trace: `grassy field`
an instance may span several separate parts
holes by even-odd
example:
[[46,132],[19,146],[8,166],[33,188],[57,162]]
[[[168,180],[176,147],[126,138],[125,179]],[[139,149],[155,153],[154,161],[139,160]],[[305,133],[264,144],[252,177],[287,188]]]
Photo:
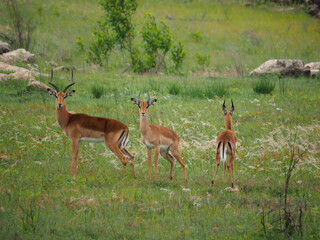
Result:
[[[166,20],[177,38],[185,44],[188,55],[183,70],[186,74],[181,76],[154,74],[137,75],[131,72],[121,73],[125,66],[126,57],[120,54],[113,56],[114,64],[107,69],[91,70],[75,74],[74,96],[67,99],[67,107],[69,111],[117,119],[130,127],[130,138],[128,149],[135,154],[136,180],[132,175],[129,167],[124,175],[121,163],[104,144],[81,143],[77,178],[68,176],[71,160],[71,143],[56,122],[54,98],[46,93],[25,90],[26,83],[12,81],[0,84],[0,239],[251,239],[266,238],[261,221],[262,213],[276,208],[283,199],[285,177],[293,145],[298,153],[305,152],[293,172],[288,194],[289,209],[295,210],[302,206],[302,236],[295,230],[290,238],[319,239],[320,213],[320,162],[320,84],[319,79],[267,77],[277,85],[272,95],[261,95],[254,92],[252,87],[259,79],[255,77],[247,77],[245,73],[270,58],[296,58],[306,61],[316,61],[320,48],[319,21],[310,18],[302,12],[294,13],[281,13],[259,8],[247,8],[235,2],[181,1],[141,1],[138,9],[137,22],[143,18],[144,11],[153,12],[159,20],[169,15],[174,16],[174,20]],[[85,61],[75,46],[75,35],[89,39],[90,28],[100,13],[96,1],[87,1],[82,4],[71,1],[48,1],[47,5],[39,3],[42,20],[36,34],[37,42],[32,49],[38,56],[38,63],[43,70],[50,72],[44,61],[53,59],[60,64],[83,66]],[[140,140],[138,108],[130,102],[131,97],[137,97],[140,90],[150,92],[151,96],[158,99],[157,103],[149,109],[149,121],[172,128],[180,137],[181,153],[186,165],[188,183],[183,183],[182,167],[176,162],[173,172],[173,181],[168,181],[170,165],[167,160],[159,158],[158,177],[149,183],[146,150]],[[221,108],[224,98],[229,108],[231,97],[236,105],[232,123],[239,142],[235,162],[235,175],[239,192],[229,190],[230,183],[223,181],[223,168],[219,169],[215,185],[211,186],[215,162],[215,139],[224,126]],[[194,58],[198,54],[211,54],[211,65],[206,69],[220,72],[220,77],[195,77],[187,73],[201,71]],[[267,237],[274,239],[283,239],[285,235],[277,232],[278,225],[276,215],[268,215],[266,226]],[[70,82],[70,73],[55,73],[55,82],[61,88]],[[98,86],[104,89],[103,95],[96,99],[91,91]],[[203,39],[199,42],[194,39],[190,33],[199,31]],[[298,222],[298,216],[295,212],[293,222]],[[49,82],[43,76],[40,81]]]

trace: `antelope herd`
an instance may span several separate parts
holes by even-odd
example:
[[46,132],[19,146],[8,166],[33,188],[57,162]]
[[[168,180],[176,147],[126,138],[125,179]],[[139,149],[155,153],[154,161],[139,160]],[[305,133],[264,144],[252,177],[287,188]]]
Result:
[[[106,146],[120,159],[125,172],[128,160],[132,168],[133,175],[135,176],[134,163],[134,156],[125,148],[128,141],[129,130],[126,125],[116,120],[107,118],[90,116],[85,114],[74,114],[67,111],[65,98],[73,96],[75,89],[66,93],[68,88],[75,84],[72,71],[72,83],[67,86],[61,93],[57,86],[52,82],[53,78],[53,70],[51,73],[51,79],[49,83],[56,91],[48,88],[48,93],[56,98],[56,115],[58,123],[65,133],[72,141],[72,161],[69,175],[76,176],[79,147],[81,141],[96,142],[105,142]],[[148,108],[156,103],[157,99],[150,99],[150,95],[148,91],[148,99],[144,102],[140,100],[141,90],[137,99],[131,98],[132,103],[139,107],[140,122],[141,140],[146,147],[148,160],[148,178],[151,182],[152,149],[155,150],[154,158],[155,174],[155,178],[157,178],[157,170],[159,154],[170,162],[170,166],[169,180],[171,180],[175,159],[179,162],[182,167],[185,182],[187,181],[186,176],[185,163],[180,155],[179,137],[173,130],[163,126],[148,123]],[[226,166],[228,169],[231,185],[235,187],[234,166],[234,161],[237,143],[237,138],[232,128],[232,116],[235,108],[231,99],[232,107],[227,111],[224,100],[222,108],[226,130],[222,131],[218,136],[216,142],[216,166],[212,182],[213,186],[220,162],[224,164],[224,180],[226,177]],[[229,159],[227,161],[227,155],[229,155]]]

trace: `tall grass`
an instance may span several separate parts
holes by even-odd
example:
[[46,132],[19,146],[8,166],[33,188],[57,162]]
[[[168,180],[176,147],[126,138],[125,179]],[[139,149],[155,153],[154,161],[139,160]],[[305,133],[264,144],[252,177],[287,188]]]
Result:
[[275,88],[276,83],[275,82],[272,78],[262,77],[253,83],[253,88],[254,92],[261,94],[271,94]]
[[100,98],[103,94],[105,94],[106,91],[104,87],[100,85],[95,85],[91,87],[91,91],[92,95],[96,98]]

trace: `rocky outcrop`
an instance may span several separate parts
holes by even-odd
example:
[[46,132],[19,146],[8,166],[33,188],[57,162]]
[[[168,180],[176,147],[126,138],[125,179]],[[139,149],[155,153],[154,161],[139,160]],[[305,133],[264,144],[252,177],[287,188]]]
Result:
[[260,75],[264,74],[277,73],[289,68],[303,68],[304,66],[304,62],[301,60],[287,60],[283,59],[281,60],[273,59],[267,61],[251,72],[250,71],[250,75]]
[[0,73],[0,82],[2,82],[7,81],[12,79],[20,81],[27,81],[29,82],[27,86],[27,88],[32,88],[37,89],[43,91],[47,91],[48,86],[38,81],[35,81],[35,77],[40,75],[41,74],[42,76],[49,77],[49,75],[47,74],[42,74],[37,71],[32,70],[24,68],[11,65],[6,63],[0,62],[0,69],[2,73]]
[[47,91],[48,87],[49,89],[50,87],[43,83],[35,80],[30,80],[27,86],[28,89],[36,89],[42,91]]
[[6,53],[10,51],[11,49],[11,47],[8,43],[0,41],[0,54]]
[[309,7],[308,12],[309,15],[317,18],[320,19],[320,0],[317,5],[317,3],[316,3]]
[[275,74],[279,74],[279,76],[285,76],[296,77],[300,76],[315,77],[319,76],[320,64],[320,62],[312,62],[304,65],[304,62],[301,60],[287,60],[283,59],[281,60],[273,59],[267,61],[257,68],[251,72],[250,71],[250,75],[254,75]]
[[[34,76],[32,74],[30,70],[23,68],[11,65],[6,63],[0,62],[0,70],[4,73],[2,77],[0,75],[1,80],[0,81],[5,81],[10,79],[14,79],[19,81],[23,81],[34,80]],[[5,75],[7,76],[4,76]]]
[[35,55],[29,52],[24,49],[18,49],[13,51],[5,53],[1,55],[0,56],[0,61],[3,62],[10,64],[13,64],[17,62],[34,63],[36,60]]

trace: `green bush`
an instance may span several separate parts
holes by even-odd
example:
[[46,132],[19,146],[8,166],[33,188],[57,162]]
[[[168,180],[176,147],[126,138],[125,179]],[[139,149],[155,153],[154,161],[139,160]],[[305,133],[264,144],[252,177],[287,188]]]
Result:
[[85,50],[84,44],[80,38],[78,38],[77,42],[79,49],[85,52],[87,58],[87,62],[92,62],[101,66],[102,66],[108,63],[108,59],[113,49],[117,47],[128,50],[130,54],[133,65],[135,64],[132,51],[134,50],[132,44],[134,37],[134,26],[132,22],[132,16],[135,12],[137,7],[137,0],[103,0],[105,1],[100,1],[100,5],[103,7],[104,13],[103,17],[97,22],[97,26],[94,27],[94,31],[92,33],[93,41],[89,44],[88,51]]
[[185,58],[186,54],[186,51],[184,50],[182,45],[180,41],[177,44],[173,45],[172,49],[171,50],[171,58],[174,63],[174,68],[176,71],[181,68],[182,63]]
[[195,32],[191,32],[191,34],[190,34],[192,39],[197,42],[199,42],[203,40],[203,38],[200,32],[201,31],[197,31]]
[[143,41],[143,47],[146,54],[146,66],[148,70],[155,68],[159,70],[162,68],[166,68],[165,57],[167,53],[170,49],[172,44],[172,37],[170,33],[169,27],[162,21],[160,22],[160,26],[158,26],[153,15],[147,14],[145,17],[145,22],[143,28],[141,32]]
[[197,64],[202,67],[203,70],[210,65],[211,58],[209,54],[201,55],[197,53],[196,56]]
[[271,94],[275,87],[275,83],[273,79],[269,78],[259,78],[258,81],[257,81],[253,84],[253,88],[254,92],[261,94]]
[[[145,72],[154,69],[158,71],[164,69],[168,72],[166,61],[166,56],[172,46],[172,37],[168,26],[162,21],[157,23],[154,16],[150,14],[145,14],[145,21],[142,27],[141,33],[142,43],[134,43],[135,35],[135,27],[132,20],[133,15],[137,8],[137,0],[104,0],[99,3],[103,7],[104,13],[103,17],[98,21],[92,33],[92,40],[86,48],[84,41],[78,37],[76,42],[80,51],[85,53],[87,62],[91,62],[103,66],[108,64],[109,57],[115,48],[128,51],[131,61],[131,68],[136,72]],[[172,59],[175,65],[173,69],[178,70],[181,66],[183,60],[186,54],[181,43],[179,41],[172,49]]]

